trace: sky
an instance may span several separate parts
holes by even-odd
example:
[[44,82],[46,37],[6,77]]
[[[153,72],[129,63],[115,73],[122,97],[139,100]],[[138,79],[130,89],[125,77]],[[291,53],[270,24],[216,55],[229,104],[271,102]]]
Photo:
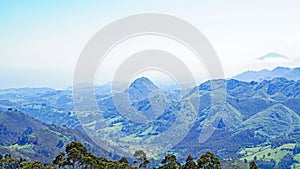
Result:
[[[217,53],[220,60],[226,77],[230,77],[247,70],[273,69],[277,66],[296,67],[300,66],[300,1],[295,0],[277,1],[266,0],[240,1],[230,0],[226,1],[180,0],[133,0],[123,1],[119,0],[103,1],[50,0],[40,1],[36,0],[20,1],[5,1],[0,1],[0,75],[1,81],[0,88],[39,87],[66,88],[72,85],[74,71],[78,59],[82,50],[90,38],[103,27],[117,20],[130,15],[145,13],[160,13],[175,16],[189,22],[200,30],[208,39]],[[116,50],[111,52],[99,67],[97,77],[95,77],[96,83],[105,83],[111,81],[115,71],[122,61],[136,49],[158,48],[166,50],[178,50],[179,58],[183,60],[195,75],[199,83],[206,77],[205,72],[202,65],[195,62],[189,51],[167,38],[145,36],[122,43]],[[288,58],[277,58],[257,59],[271,52],[276,52]],[[143,72],[136,76],[159,76],[159,72]],[[168,78],[163,74],[162,77]]]

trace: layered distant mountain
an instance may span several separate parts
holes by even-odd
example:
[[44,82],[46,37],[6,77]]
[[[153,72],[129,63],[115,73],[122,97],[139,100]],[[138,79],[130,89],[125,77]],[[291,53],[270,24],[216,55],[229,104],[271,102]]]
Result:
[[278,67],[272,70],[268,70],[264,69],[259,71],[247,71],[237,75],[233,77],[232,78],[237,80],[249,82],[254,81],[260,82],[264,80],[270,80],[277,77],[281,77],[285,78],[289,80],[300,80],[300,68],[292,68],[282,67]]
[[[193,88],[182,97],[174,97],[179,93],[169,90],[163,93],[168,97],[161,97],[156,92],[163,92],[150,80],[144,77],[135,80],[122,94],[129,94],[131,103],[122,107],[129,113],[138,113],[143,116],[148,117],[151,121],[138,122],[117,109],[108,86],[96,87],[96,98],[99,108],[99,112],[79,112],[84,119],[79,121],[73,109],[72,93],[70,90],[38,89],[25,88],[19,89],[0,90],[0,109],[12,112],[17,109],[34,118],[44,123],[59,125],[64,125],[70,128],[84,129],[89,133],[98,135],[104,143],[113,140],[119,143],[127,143],[133,140],[133,144],[138,144],[144,140],[151,141],[172,129],[172,125],[177,121],[178,115],[183,113],[190,117],[190,112],[195,112],[195,117],[191,128],[184,138],[174,145],[171,151],[180,153],[179,159],[183,160],[189,153],[197,157],[204,151],[209,149],[216,153],[218,157],[226,159],[236,157],[249,160],[255,156],[263,158],[258,149],[251,150],[252,154],[244,153],[250,148],[267,146],[268,151],[282,153],[278,157],[265,154],[264,159],[276,158],[277,162],[286,154],[293,153],[295,145],[300,141],[300,80],[297,80],[299,68],[285,68],[279,67],[271,71],[264,71],[253,73],[242,81],[233,79],[208,81]],[[212,82],[216,87],[225,84],[225,90],[220,92],[226,96],[224,102],[211,102],[215,95],[214,90],[221,90],[211,86]],[[200,137],[208,124],[212,125],[214,133],[204,142],[199,142]],[[195,110],[187,104],[181,104],[188,102],[194,104],[196,99],[200,99],[199,108]],[[5,120],[7,112],[0,123],[10,122],[13,127],[17,127],[17,121]],[[17,140],[12,142],[5,141],[7,145],[19,145]],[[128,147],[117,144],[117,147],[125,151]],[[294,154],[295,158],[300,158],[300,155]],[[19,130],[24,133],[26,127]],[[285,148],[279,146],[289,146],[293,148]],[[263,77],[260,72],[267,72]],[[253,78],[257,73],[257,79]],[[176,137],[181,133],[177,132]],[[59,133],[64,131],[55,131]]]

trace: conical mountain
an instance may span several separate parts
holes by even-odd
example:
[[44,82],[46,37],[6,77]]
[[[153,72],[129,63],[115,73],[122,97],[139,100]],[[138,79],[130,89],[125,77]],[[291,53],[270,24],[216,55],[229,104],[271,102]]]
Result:
[[130,100],[133,102],[140,101],[148,98],[152,91],[160,89],[152,82],[152,81],[145,77],[142,77],[135,80],[135,81],[131,83],[129,87],[129,88],[125,91],[129,93]]

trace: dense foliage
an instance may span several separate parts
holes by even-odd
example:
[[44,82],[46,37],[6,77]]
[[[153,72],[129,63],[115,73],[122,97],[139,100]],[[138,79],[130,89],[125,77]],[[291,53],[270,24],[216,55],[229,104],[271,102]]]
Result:
[[[200,156],[196,161],[191,155],[188,156],[185,163],[181,164],[173,154],[168,154],[162,159],[160,164],[154,164],[150,165],[150,161],[148,160],[145,152],[140,149],[135,151],[133,157],[135,158],[133,164],[130,164],[126,158],[124,157],[117,161],[111,161],[106,158],[102,157],[98,157],[88,151],[86,147],[79,142],[72,142],[66,145],[65,152],[61,152],[53,159],[52,163],[44,164],[39,161],[30,162],[23,159],[16,159],[12,157],[8,154],[0,157],[0,168],[11,169],[17,169],[15,168],[24,169],[63,169],[67,168],[74,169],[129,169],[150,168],[167,169],[222,169],[221,162],[212,152],[208,151]],[[258,168],[254,161],[251,161],[249,164],[250,169],[254,169]],[[150,167],[152,166],[158,166],[156,167]],[[286,162],[281,162],[284,164]]]

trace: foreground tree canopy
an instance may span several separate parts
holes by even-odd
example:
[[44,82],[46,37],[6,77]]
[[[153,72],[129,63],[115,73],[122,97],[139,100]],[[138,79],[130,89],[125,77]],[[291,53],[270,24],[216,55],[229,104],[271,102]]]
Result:
[[[78,142],[72,142],[66,145],[65,152],[61,152],[53,159],[52,163],[44,164],[38,161],[30,162],[23,159],[17,159],[13,158],[9,155],[0,156],[0,168],[11,169],[18,169],[16,168],[25,169],[84,169],[138,169],[142,168],[165,169],[222,169],[221,162],[212,152],[208,151],[201,155],[196,161],[190,154],[187,158],[186,161],[183,165],[177,160],[176,156],[172,154],[168,154],[162,159],[160,164],[151,164],[150,160],[147,159],[147,155],[144,151],[140,149],[135,151],[133,155],[134,159],[129,159],[134,162],[130,164],[128,159],[124,157],[117,161],[111,161],[106,158],[102,157],[98,157],[93,154],[89,152],[85,146]],[[251,161],[249,164],[249,169],[256,169],[258,168],[255,162]],[[155,166],[157,167],[150,167]]]

